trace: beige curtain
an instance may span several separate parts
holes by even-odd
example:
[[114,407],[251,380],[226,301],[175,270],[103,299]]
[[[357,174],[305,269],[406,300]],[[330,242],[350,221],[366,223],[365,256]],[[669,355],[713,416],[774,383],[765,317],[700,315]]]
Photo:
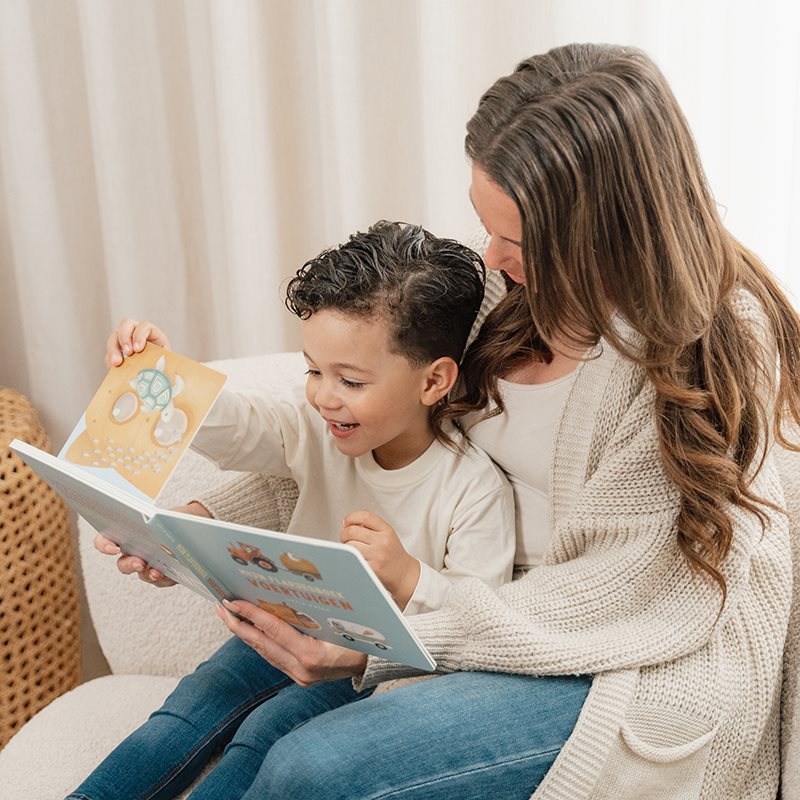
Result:
[[156,319],[168,331],[176,348],[201,360],[298,347],[297,325],[281,304],[280,285],[308,256],[381,218],[418,220],[439,234],[462,237],[477,225],[467,198],[468,166],[462,152],[464,124],[490,81],[529,54],[572,39],[615,41],[642,45],[660,62],[686,111],[729,226],[798,291],[800,196],[800,28],[797,11],[785,3],[558,0],[93,0],[1,0],[0,22],[0,383],[25,391],[39,409],[56,445],[60,445],[101,379],[104,337],[123,315]]

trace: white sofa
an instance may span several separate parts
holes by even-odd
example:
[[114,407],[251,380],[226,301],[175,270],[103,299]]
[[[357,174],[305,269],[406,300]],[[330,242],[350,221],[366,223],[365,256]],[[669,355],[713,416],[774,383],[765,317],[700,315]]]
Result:
[[[181,587],[157,590],[134,578],[119,576],[112,558],[102,556],[92,549],[93,531],[81,521],[79,550],[91,615],[112,674],[83,684],[54,701],[23,727],[0,754],[0,796],[5,800],[57,800],[72,790],[114,746],[158,707],[180,678],[223,642],[228,635],[209,602]],[[800,694],[796,688],[800,673],[800,528],[800,469],[797,458],[787,453],[783,470],[789,506],[794,522],[795,582],[792,624],[786,650],[784,683],[783,738],[784,777],[781,800],[800,800]],[[302,380],[304,365],[300,354],[281,354],[217,363],[217,367],[231,375],[229,385],[242,388],[285,387]],[[222,473],[191,452],[186,455],[169,484],[165,505],[181,503],[208,487],[234,477],[234,473]]]

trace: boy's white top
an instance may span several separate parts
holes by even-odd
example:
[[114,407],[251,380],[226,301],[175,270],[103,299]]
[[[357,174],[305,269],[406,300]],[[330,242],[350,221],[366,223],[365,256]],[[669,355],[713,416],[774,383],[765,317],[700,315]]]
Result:
[[467,443],[454,428],[447,430],[465,450],[457,453],[436,441],[416,461],[395,471],[381,468],[370,453],[354,459],[340,453],[326,424],[306,400],[300,386],[289,398],[222,392],[191,446],[223,469],[273,474],[295,479],[300,493],[287,532],[337,542],[345,516],[361,509],[376,513],[394,528],[407,551],[421,562],[420,578],[405,613],[413,614],[440,608],[454,580],[476,576],[495,589],[510,579],[515,549],[513,491],[501,470],[478,448]]
[[471,441],[482,448],[505,472],[514,490],[516,529],[516,547],[515,566],[527,569],[540,563],[549,545],[551,534],[549,518],[549,473],[556,426],[575,375],[575,371],[563,377],[543,384],[521,384],[499,379],[498,385],[505,407],[504,413],[475,423],[482,415],[476,412],[466,415],[463,421],[465,429]]

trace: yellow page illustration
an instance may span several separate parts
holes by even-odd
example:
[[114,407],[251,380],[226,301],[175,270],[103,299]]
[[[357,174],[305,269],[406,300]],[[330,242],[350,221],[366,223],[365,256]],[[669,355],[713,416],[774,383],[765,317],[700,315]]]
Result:
[[226,379],[225,375],[180,355],[148,343],[143,351],[127,357],[121,365],[110,370],[58,456],[97,474],[109,483],[137,496],[154,500],[159,493],[211,408]]

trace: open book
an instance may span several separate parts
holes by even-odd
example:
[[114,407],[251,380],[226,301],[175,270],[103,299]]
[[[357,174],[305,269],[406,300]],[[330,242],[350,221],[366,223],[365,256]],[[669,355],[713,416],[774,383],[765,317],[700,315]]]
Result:
[[411,630],[393,599],[358,551],[347,545],[249,527],[157,508],[158,494],[216,399],[226,378],[221,373],[152,345],[110,371],[57,458],[17,438],[10,447],[81,515],[125,552],[139,557],[174,580],[212,600],[245,599],[278,616],[306,634],[423,670],[432,671],[436,664]]

